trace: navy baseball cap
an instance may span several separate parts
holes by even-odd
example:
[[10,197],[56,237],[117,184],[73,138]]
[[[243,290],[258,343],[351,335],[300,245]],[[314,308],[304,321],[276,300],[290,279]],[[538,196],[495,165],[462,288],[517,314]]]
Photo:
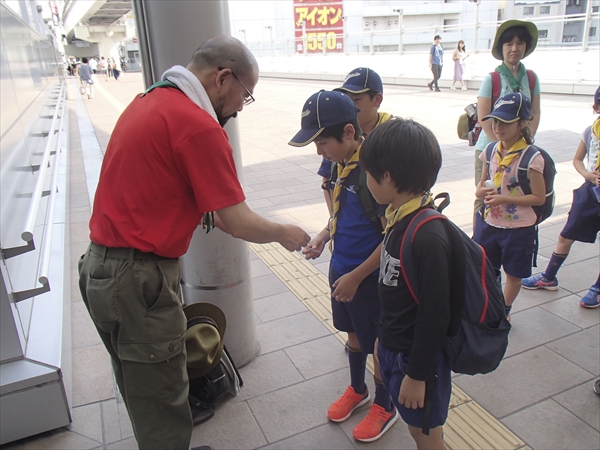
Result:
[[303,107],[301,118],[301,129],[287,144],[298,147],[306,146],[316,139],[325,128],[347,123],[357,120],[357,109],[354,103],[345,93],[337,91],[329,91],[321,90],[308,98]]
[[600,86],[599,86],[595,93],[594,98],[594,104],[598,104],[596,103],[600,102]]
[[368,68],[362,67],[352,70],[346,77],[342,87],[334,89],[356,94],[363,93],[372,90],[377,93],[383,93],[383,85],[380,77],[376,72]]
[[496,102],[492,111],[489,115],[483,117],[483,121],[493,118],[505,123],[513,123],[522,119],[526,120],[530,120],[531,114],[531,100],[521,93],[511,93],[502,97]]

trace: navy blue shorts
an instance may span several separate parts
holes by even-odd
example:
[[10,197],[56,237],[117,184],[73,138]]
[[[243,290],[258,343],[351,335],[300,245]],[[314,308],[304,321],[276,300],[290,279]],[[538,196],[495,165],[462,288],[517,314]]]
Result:
[[600,204],[593,191],[593,184],[586,180],[583,185],[573,191],[573,200],[566,224],[560,234],[564,238],[576,241],[588,243],[594,243],[600,230]]
[[[378,295],[378,275],[369,275],[359,286],[351,302],[339,302],[332,298],[332,311],[334,327],[340,331],[351,333],[356,333],[361,349],[364,353],[372,354],[374,350],[374,344],[377,337],[377,331],[380,315],[380,303]],[[330,286],[333,292],[333,283],[343,274],[338,274],[330,264],[329,277]]]
[[[394,403],[402,418],[408,425],[419,428],[423,427],[423,422],[424,408],[414,409],[408,408],[400,404],[398,400],[401,384],[404,378],[406,369],[409,361],[409,356],[403,353],[395,352],[388,350],[379,342],[378,351],[378,356],[383,384],[388,390]],[[447,419],[452,387],[451,380],[451,371],[448,364],[448,357],[443,350],[438,357],[435,364],[436,376],[435,387],[433,395],[433,403],[431,411],[431,417],[429,425],[431,429],[438,427],[443,425]]]
[[535,226],[507,229],[499,228],[488,225],[483,219],[481,214],[477,214],[473,240],[483,247],[493,267],[499,272],[502,266],[507,274],[517,278],[526,278],[531,276],[532,270],[533,254],[535,242],[536,234]]

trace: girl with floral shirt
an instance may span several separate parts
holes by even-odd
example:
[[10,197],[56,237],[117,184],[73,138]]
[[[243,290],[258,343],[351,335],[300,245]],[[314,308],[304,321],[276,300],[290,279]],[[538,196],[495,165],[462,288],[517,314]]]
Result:
[[489,169],[484,171],[476,190],[476,197],[484,200],[484,207],[481,213],[477,215],[473,239],[484,248],[489,259],[499,275],[501,266],[506,274],[506,284],[504,290],[507,317],[509,317],[512,305],[520,290],[522,279],[531,276],[532,257],[536,238],[536,214],[532,207],[545,203],[545,185],[543,176],[544,164],[543,157],[538,153],[532,158],[528,170],[528,177],[532,194],[525,195],[518,181],[517,171],[522,154],[533,142],[527,125],[531,118],[531,100],[520,93],[510,93],[501,98],[495,105],[493,111],[481,120],[492,120],[492,129],[499,142],[488,144],[493,146],[490,160],[487,162],[487,151],[482,152],[480,158]]

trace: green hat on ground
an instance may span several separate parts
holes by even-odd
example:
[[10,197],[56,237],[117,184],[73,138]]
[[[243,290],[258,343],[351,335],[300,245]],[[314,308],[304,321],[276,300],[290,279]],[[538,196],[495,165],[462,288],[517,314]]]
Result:
[[190,379],[198,378],[208,373],[219,364],[223,350],[224,343],[223,342],[226,326],[226,317],[222,310],[215,304],[203,303],[195,303],[185,306],[183,310],[187,320],[187,329],[184,336],[187,354],[187,367],[188,375]]
[[528,21],[514,20],[514,19],[503,22],[497,30],[492,48],[492,54],[497,60],[503,61],[503,56],[501,51],[499,52],[497,48],[500,38],[504,32],[510,28],[518,26],[523,26],[528,32],[531,37],[531,44],[524,54],[523,59],[533,52],[536,47],[538,39],[538,29],[534,23]]

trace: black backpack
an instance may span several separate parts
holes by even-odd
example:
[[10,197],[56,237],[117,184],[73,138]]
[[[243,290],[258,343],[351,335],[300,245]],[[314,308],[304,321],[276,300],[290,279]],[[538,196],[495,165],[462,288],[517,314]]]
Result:
[[413,298],[418,304],[417,277],[413,262],[412,245],[415,235],[423,224],[432,220],[442,220],[453,250],[450,293],[451,319],[444,345],[444,349],[448,356],[450,369],[456,373],[472,375],[490,373],[498,367],[505,353],[508,343],[508,336],[511,326],[506,317],[503,293],[494,269],[489,261],[483,248],[470,238],[444,215],[434,209],[423,209],[416,214],[409,224],[401,243],[400,262],[402,273]]
[[220,363],[207,374],[201,377],[189,380],[189,390],[188,401],[190,405],[194,426],[205,422],[213,417],[215,413],[217,403],[229,395],[237,396],[242,386],[243,388],[243,381],[226,347],[224,347]]

